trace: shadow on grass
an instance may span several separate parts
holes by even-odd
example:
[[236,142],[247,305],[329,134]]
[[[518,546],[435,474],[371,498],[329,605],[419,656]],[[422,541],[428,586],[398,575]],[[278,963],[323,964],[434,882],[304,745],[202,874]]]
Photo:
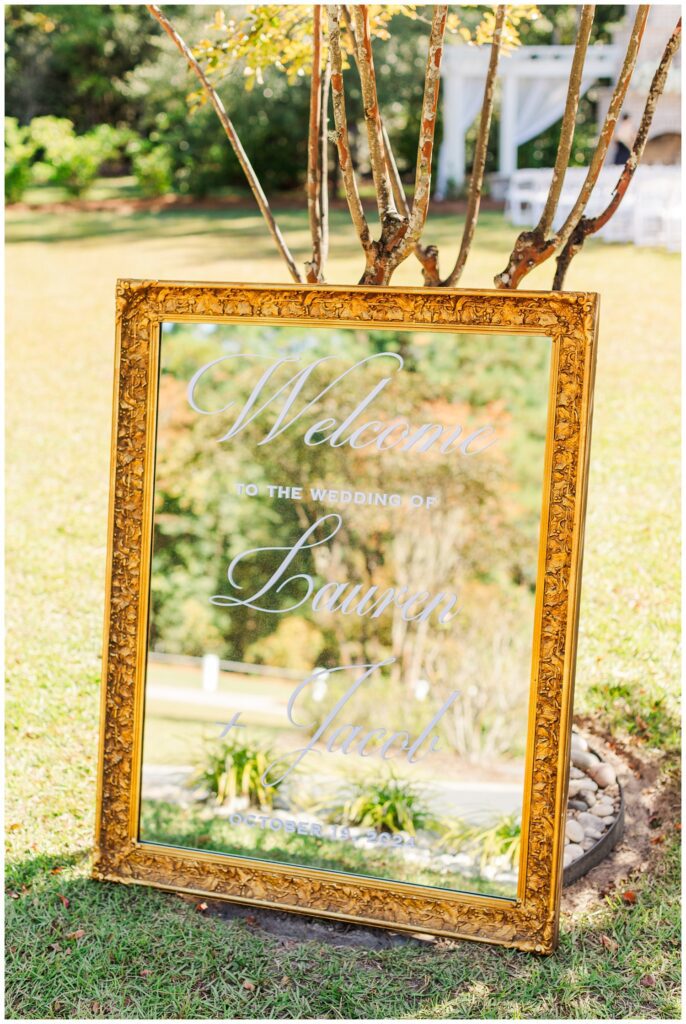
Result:
[[[255,240],[271,255],[275,252],[258,211],[244,210],[222,210],[212,211],[191,209],[141,213],[109,212],[25,213],[9,216],[6,221],[6,242],[11,243],[33,242],[56,243],[125,235],[130,234],[137,237],[143,233],[148,237],[180,237],[196,235],[217,235],[225,231],[228,237],[245,234],[251,241],[250,253],[254,254]],[[308,229],[305,211],[274,211],[284,232],[307,233]],[[336,231],[349,224],[349,220],[340,216],[332,219],[332,230]],[[350,249],[360,249],[356,239],[350,235]],[[149,233],[154,225],[154,234]]]
[[[10,244],[33,243],[54,243],[126,236],[153,238],[224,235],[235,242],[246,237],[249,241],[251,258],[261,255],[274,256],[274,247],[257,210],[239,209],[213,210],[189,209],[152,212],[39,212],[10,214],[6,220],[6,242]],[[360,245],[353,231],[347,211],[336,210],[331,213],[330,226],[337,256],[361,254]],[[429,241],[455,245],[464,221],[463,215],[438,213],[432,215],[427,225],[426,236]],[[512,227],[504,221],[501,214],[484,213],[480,221],[481,231],[488,231],[490,245],[501,245],[504,252],[512,240]],[[309,247],[309,236],[306,210],[288,209],[273,211],[283,232],[303,235],[302,244]],[[376,232],[372,219],[372,233]]]
[[89,849],[83,848],[70,854],[39,854],[25,859],[17,860],[5,859],[5,887],[8,892],[20,890],[24,887],[30,887],[34,882],[45,881],[56,886],[60,886],[58,876],[69,869],[81,867],[89,862],[92,853]]
[[7,1016],[13,1018],[228,1019],[233,1018],[324,1019],[451,1018],[480,1019],[679,1018],[679,965],[678,908],[670,901],[679,867],[677,843],[656,871],[637,880],[635,903],[616,897],[599,906],[592,919],[565,923],[559,952],[546,958],[477,943],[434,940],[423,942],[360,927],[211,902],[209,909],[195,900],[141,886],[97,882],[83,876],[86,850],[58,860],[63,872],[50,874],[56,858],[42,855],[13,864],[14,877],[30,881],[7,905]]

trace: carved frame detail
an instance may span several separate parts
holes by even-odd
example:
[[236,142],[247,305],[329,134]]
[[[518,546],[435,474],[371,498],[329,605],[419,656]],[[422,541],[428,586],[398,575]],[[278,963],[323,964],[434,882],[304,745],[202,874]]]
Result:
[[[120,280],[116,292],[117,351],[115,381],[96,844],[93,874],[98,879],[134,883],[384,927],[485,941],[543,953],[553,952],[557,942],[577,627],[599,299],[595,294],[285,285],[215,284]],[[536,656],[532,681],[518,894],[515,900],[458,893],[409,884],[138,842],[138,814],[144,677],[146,652],[159,337],[163,320],[242,321],[420,328],[456,332],[544,335],[552,340],[553,350],[541,548],[537,592]]]

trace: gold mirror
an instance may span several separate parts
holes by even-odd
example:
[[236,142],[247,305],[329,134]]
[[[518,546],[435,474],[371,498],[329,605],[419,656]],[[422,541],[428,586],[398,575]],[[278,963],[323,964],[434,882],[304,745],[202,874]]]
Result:
[[103,734],[97,875],[409,930],[477,938],[546,952],[556,941],[597,308],[594,295],[284,286],[276,287],[120,282]]

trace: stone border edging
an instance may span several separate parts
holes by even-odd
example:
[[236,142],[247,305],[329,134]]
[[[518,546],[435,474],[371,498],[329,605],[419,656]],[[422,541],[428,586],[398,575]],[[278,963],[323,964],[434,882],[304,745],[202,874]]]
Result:
[[[617,778],[620,804],[615,819],[610,827],[596,842],[592,847],[565,867],[563,871],[563,888],[572,885],[608,856],[624,834],[625,812],[625,802],[623,789],[621,784]],[[600,758],[600,755],[589,746],[588,750]]]

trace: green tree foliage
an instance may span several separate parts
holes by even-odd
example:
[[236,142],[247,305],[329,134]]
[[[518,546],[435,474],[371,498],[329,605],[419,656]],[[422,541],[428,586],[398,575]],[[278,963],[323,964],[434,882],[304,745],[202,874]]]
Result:
[[36,149],[36,143],[32,138],[29,128],[20,126],[16,118],[6,116],[5,121],[5,198],[11,203],[20,201],[31,182],[33,160]]
[[82,135],[76,135],[72,122],[65,118],[46,116],[33,119],[30,126],[30,136],[34,143],[38,160],[32,169],[35,180],[61,186],[71,195],[81,196],[94,181],[104,163],[115,158],[130,139],[131,133],[125,128],[116,128],[106,124],[97,125]]
[[111,5],[80,4],[76,5],[7,5],[5,13],[6,53],[6,103],[8,112],[25,124],[37,116],[52,114],[69,118],[80,133],[99,123],[117,124],[123,122],[135,127],[142,106],[133,103],[126,87],[126,76],[130,71],[151,59],[156,53],[154,42],[160,30],[143,5]]
[[[185,64],[142,5],[85,5],[9,5],[6,10],[7,74],[7,113],[24,126],[34,117],[52,114],[70,119],[79,135],[98,124],[127,125],[141,137],[127,158],[144,195],[160,194],[165,189],[200,197],[227,187],[245,189],[244,175],[212,110],[206,107]],[[306,5],[223,8],[206,5],[174,5],[173,18],[185,38],[196,44],[196,53],[211,74],[266,191],[300,188],[305,175],[311,53],[311,9]],[[416,154],[427,34],[426,13],[419,5],[378,5],[371,8],[380,103],[401,173],[411,179]],[[510,7],[505,36],[506,46],[573,42],[578,5],[519,6]],[[488,6],[453,7],[447,36],[486,44],[492,35],[493,13]],[[357,71],[351,67],[346,74],[346,93],[354,158],[363,173],[368,167],[365,133],[358,128],[363,115]],[[520,150],[521,161],[531,166],[551,165],[560,131],[556,124]],[[572,161],[586,163],[594,137],[594,101],[583,101]],[[597,7],[593,41],[607,41],[610,26],[622,17],[622,5]],[[14,196],[27,175],[14,132],[13,180],[7,187]],[[491,132],[487,170],[497,169],[498,131]],[[436,143],[440,145],[442,111],[440,107]],[[469,163],[474,131],[467,137]]]

